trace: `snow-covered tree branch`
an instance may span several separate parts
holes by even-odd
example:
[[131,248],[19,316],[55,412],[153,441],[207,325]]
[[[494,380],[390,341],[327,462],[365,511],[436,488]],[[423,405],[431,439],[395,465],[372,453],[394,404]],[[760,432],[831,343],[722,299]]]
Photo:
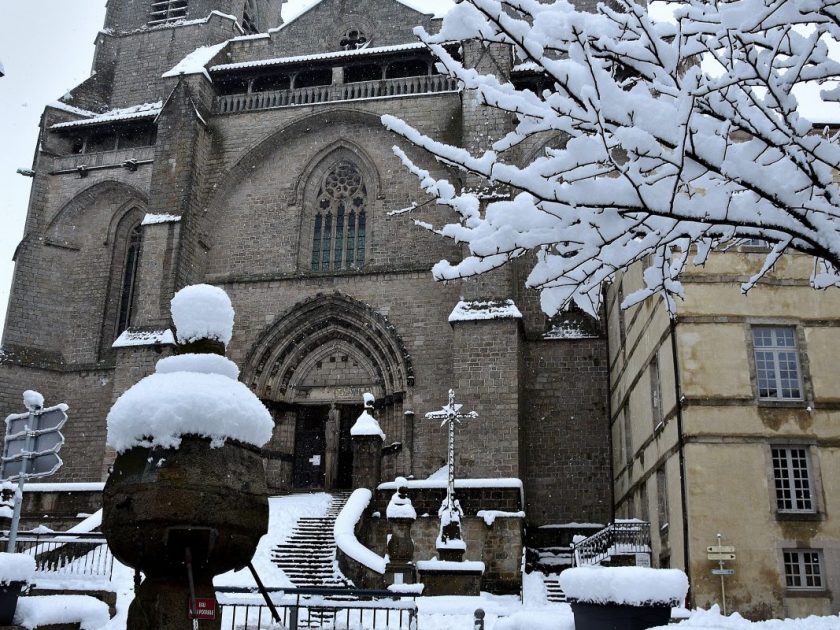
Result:
[[[442,281],[486,272],[532,250],[537,256],[527,284],[541,290],[543,309],[551,315],[572,301],[592,315],[598,313],[603,285],[619,269],[646,260],[645,289],[624,301],[627,306],[655,293],[664,293],[669,310],[683,291],[678,277],[688,263],[701,264],[715,247],[735,239],[762,239],[771,245],[763,268],[741,288],[749,290],[782,254],[793,249],[814,256],[813,287],[840,286],[840,190],[835,180],[840,162],[837,130],[816,129],[799,106],[805,95],[840,117],[840,66],[831,53],[840,47],[840,5],[834,0],[775,0],[689,1],[680,3],[673,22],[653,22],[646,9],[632,0],[618,0],[594,13],[581,12],[564,0],[464,0],[451,11],[438,34],[416,31],[466,89],[476,91],[484,104],[516,115],[515,129],[478,155],[425,136],[394,117],[382,117],[386,126],[443,161],[515,191],[511,198],[487,202],[417,167],[399,149],[395,151],[428,192],[457,213],[456,222],[427,228],[467,245],[471,254],[457,265],[442,260],[432,271]],[[511,45],[518,61],[538,70],[548,88],[538,94],[466,67],[444,49],[443,42],[470,39]],[[519,162],[517,147],[553,135],[563,140],[526,163]]]

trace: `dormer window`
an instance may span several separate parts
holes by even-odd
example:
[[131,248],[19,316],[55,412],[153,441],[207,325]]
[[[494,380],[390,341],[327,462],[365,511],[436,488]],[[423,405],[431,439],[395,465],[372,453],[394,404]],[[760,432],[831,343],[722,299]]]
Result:
[[156,26],[179,21],[185,19],[187,15],[188,0],[152,0],[148,23],[149,26]]
[[346,31],[340,39],[339,45],[342,50],[353,50],[363,48],[368,43],[369,39],[359,28],[351,28]]

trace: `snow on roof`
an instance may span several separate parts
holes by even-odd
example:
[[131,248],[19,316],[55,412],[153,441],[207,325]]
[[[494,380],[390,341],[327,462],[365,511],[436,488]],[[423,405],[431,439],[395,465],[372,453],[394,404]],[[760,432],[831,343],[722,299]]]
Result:
[[119,121],[156,117],[161,111],[163,104],[160,100],[153,103],[145,103],[124,108],[113,109],[100,114],[94,114],[92,117],[81,120],[59,123],[51,126],[52,130],[79,127]]
[[46,106],[82,116],[90,117],[98,115],[96,112],[82,109],[59,101],[54,101]]
[[140,346],[167,345],[175,345],[175,337],[171,330],[167,329],[159,330],[133,330],[127,329],[116,339],[112,345],[113,348],[120,348]]
[[[427,15],[431,14],[436,18],[442,18],[456,3],[452,0],[394,0],[411,9]],[[294,21],[319,4],[323,0],[287,0],[282,7],[282,16],[285,26]]]
[[458,302],[448,318],[448,322],[488,320],[495,319],[522,319],[522,314],[511,299],[505,300],[492,300],[462,301]]
[[141,225],[148,225],[175,222],[181,222],[181,216],[169,214],[149,214],[147,213],[141,223]]
[[209,68],[210,72],[226,71],[276,65],[284,65],[350,57],[423,49],[425,46],[421,41],[403,44],[377,47],[368,47],[350,50],[345,50],[294,56],[216,65]]
[[199,47],[185,57],[171,69],[163,74],[161,78],[174,77],[182,75],[203,74],[210,80],[210,77],[205,67],[220,51],[226,47],[228,42],[226,41],[219,44]]

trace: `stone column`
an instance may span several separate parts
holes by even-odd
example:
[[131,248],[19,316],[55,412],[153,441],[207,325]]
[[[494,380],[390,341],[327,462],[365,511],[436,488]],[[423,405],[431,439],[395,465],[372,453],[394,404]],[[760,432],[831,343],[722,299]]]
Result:
[[411,584],[416,582],[416,573],[413,560],[415,546],[411,534],[411,529],[416,517],[416,513],[407,494],[406,479],[399,476],[396,480],[399,486],[398,491],[394,493],[386,510],[386,516],[388,520],[390,532],[387,547],[389,562],[386,567],[385,579],[387,584]]
[[382,449],[385,436],[373,414],[374,396],[367,392],[364,396],[364,410],[351,429],[351,433],[353,453],[353,488],[368,488],[374,491],[381,481]]

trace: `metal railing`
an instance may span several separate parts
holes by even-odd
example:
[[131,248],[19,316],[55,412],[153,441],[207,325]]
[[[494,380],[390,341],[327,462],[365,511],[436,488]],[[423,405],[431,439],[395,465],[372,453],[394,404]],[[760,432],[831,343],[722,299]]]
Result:
[[[110,580],[113,570],[114,558],[103,535],[99,533],[52,533],[44,534],[29,532],[22,532],[17,535],[16,552],[33,555],[36,565],[36,582],[39,573],[46,577],[61,576],[102,577]],[[5,549],[5,544],[8,539],[8,535],[0,535],[0,543]]]
[[597,565],[614,555],[645,553],[650,551],[650,523],[641,521],[617,521],[589,537],[572,545],[574,565],[579,566]]
[[74,171],[81,166],[91,169],[122,166],[126,162],[133,161],[139,164],[150,163],[154,157],[155,146],[147,146],[70,155],[55,158],[53,165],[54,172]]
[[300,88],[218,96],[215,101],[215,112],[219,114],[228,114],[265,109],[341,101],[414,95],[458,91],[458,81],[444,75],[425,75],[419,76]]
[[[386,591],[331,588],[266,588],[268,593],[279,614],[284,627],[293,630],[308,628],[407,630],[417,630],[417,604],[403,595]],[[271,628],[274,621],[264,599],[259,593],[247,588],[221,587],[215,589],[221,610],[223,630],[258,630]]]

